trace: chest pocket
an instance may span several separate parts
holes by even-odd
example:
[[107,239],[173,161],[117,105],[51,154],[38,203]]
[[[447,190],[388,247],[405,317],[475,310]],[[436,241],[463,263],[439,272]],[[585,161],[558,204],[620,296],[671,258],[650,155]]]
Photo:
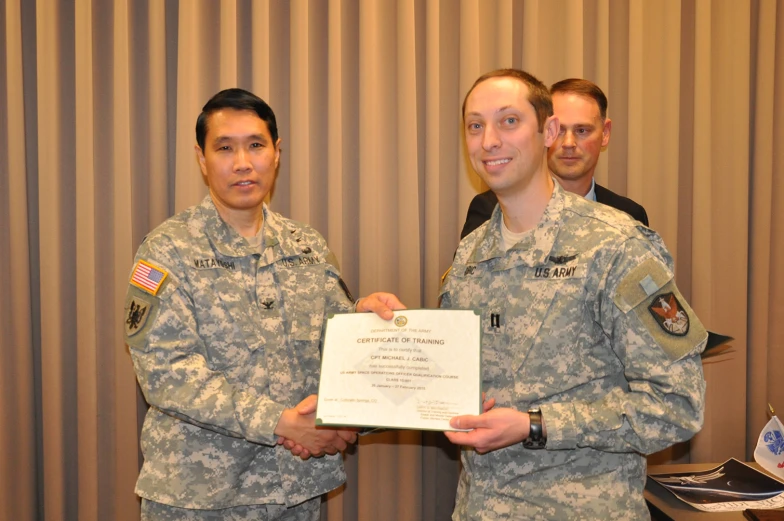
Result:
[[565,266],[552,264],[528,269],[524,272],[521,283],[529,286],[532,299],[538,303],[534,310],[541,313],[542,326],[558,330],[568,324],[580,319],[583,313],[588,291],[586,287],[586,279],[587,267],[580,262]]
[[447,295],[450,307],[457,309],[470,309],[478,311],[480,315],[482,354],[482,372],[483,386],[486,390],[491,388],[492,384],[506,378],[509,371],[508,348],[509,343],[506,333],[509,327],[506,299],[499,299],[493,288],[494,283],[500,274],[492,272],[487,264],[474,265],[454,264],[447,277],[441,291],[442,295]]
[[495,371],[497,375],[487,374],[490,379],[500,378],[502,389],[515,389],[509,399],[515,403],[526,400],[535,395],[541,395],[542,385],[548,385],[541,376],[554,373],[554,365],[561,364],[562,357],[573,361],[579,350],[576,340],[577,331],[585,325],[584,287],[586,269],[578,264],[573,266],[554,266],[536,267],[516,266],[494,273],[492,279],[488,280],[488,288],[492,298],[485,306],[490,310],[500,308],[501,336],[495,343],[488,342],[482,345],[493,350],[482,356],[488,368]]
[[328,265],[322,264],[299,266],[281,269],[279,273],[279,280],[281,292],[284,299],[285,313],[288,324],[288,332],[293,340],[297,341],[318,342],[321,336],[325,311],[326,300],[325,295],[329,281],[328,276]]
[[247,281],[243,280],[243,272],[239,269],[230,269],[223,267],[205,269],[192,269],[189,275],[193,294],[193,303],[199,335],[205,342],[207,363],[211,369],[222,370],[230,367],[243,366],[247,361],[250,352],[254,346],[248,345],[247,340],[256,336],[252,330],[252,323],[248,314],[253,305],[252,296],[247,290]]
[[585,266],[577,264],[571,273],[558,267],[558,272],[536,268],[527,274],[524,284],[530,284],[535,287],[534,294],[544,296],[530,311],[534,320],[539,321],[539,327],[531,340],[533,344],[529,353],[521,367],[520,396],[538,399],[555,396],[567,389],[576,389],[605,374],[617,372],[617,361],[609,348],[606,337],[596,318],[597,289]]
[[[277,366],[276,375],[290,375],[286,385],[295,402],[310,394],[317,392],[321,354],[320,350],[325,311],[326,299],[325,295],[331,282],[327,264],[302,265],[280,268],[277,274],[284,303],[284,323],[291,343],[286,349],[286,356],[272,356],[276,359],[285,360],[285,366]],[[268,355],[268,365],[272,363]]]

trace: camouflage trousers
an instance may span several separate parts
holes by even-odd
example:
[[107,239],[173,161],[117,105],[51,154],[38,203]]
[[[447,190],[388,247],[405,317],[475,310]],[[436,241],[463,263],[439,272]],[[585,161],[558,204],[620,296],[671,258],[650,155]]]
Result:
[[218,510],[203,510],[180,508],[142,499],[141,512],[141,521],[320,521],[320,512],[321,498],[317,497],[289,508],[284,505],[259,505],[241,506]]

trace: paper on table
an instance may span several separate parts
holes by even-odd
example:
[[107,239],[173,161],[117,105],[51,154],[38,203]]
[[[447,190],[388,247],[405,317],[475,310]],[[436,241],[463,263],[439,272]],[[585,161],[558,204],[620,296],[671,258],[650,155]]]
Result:
[[709,512],[739,511],[750,508],[784,508],[784,484],[762,472],[731,458],[719,466],[705,471],[676,473],[667,475],[659,474],[649,476],[680,499],[697,509]]

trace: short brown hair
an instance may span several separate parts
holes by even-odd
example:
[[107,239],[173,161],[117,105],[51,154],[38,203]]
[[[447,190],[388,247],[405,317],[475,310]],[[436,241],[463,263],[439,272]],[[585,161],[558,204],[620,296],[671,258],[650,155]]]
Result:
[[544,125],[548,117],[553,116],[553,107],[550,93],[544,84],[534,76],[524,71],[517,69],[499,69],[484,74],[477,79],[469,90],[464,99],[462,110],[463,117],[465,116],[466,102],[468,97],[477,85],[491,78],[508,77],[519,80],[525,84],[528,88],[528,101],[533,107],[536,113],[539,132],[543,132]]
[[605,121],[607,112],[608,102],[607,98],[601,89],[597,85],[590,81],[584,79],[574,78],[568,78],[555,83],[551,86],[550,91],[551,95],[558,93],[572,93],[591,98],[597,103],[600,111],[601,119]]

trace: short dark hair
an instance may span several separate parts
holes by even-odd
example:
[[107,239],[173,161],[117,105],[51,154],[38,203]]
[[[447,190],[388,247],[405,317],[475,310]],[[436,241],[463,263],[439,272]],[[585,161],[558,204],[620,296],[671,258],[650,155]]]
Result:
[[469,90],[464,99],[462,109],[463,117],[465,117],[466,101],[473,90],[481,83],[491,78],[506,77],[517,79],[524,83],[528,88],[528,101],[533,107],[536,113],[539,132],[543,132],[545,123],[548,117],[553,116],[553,106],[549,90],[542,82],[532,75],[524,71],[517,69],[499,69],[484,74],[477,79]]
[[266,123],[275,147],[278,140],[278,131],[274,112],[266,102],[251,92],[238,88],[231,88],[220,91],[216,94],[204,105],[196,123],[196,137],[199,147],[204,150],[207,131],[207,123],[209,115],[221,109],[245,110],[253,112]]
[[596,102],[599,108],[602,121],[606,119],[608,103],[607,97],[597,85],[588,80],[577,78],[568,78],[555,83],[551,86],[550,91],[551,95],[558,93],[572,93],[591,98]]

